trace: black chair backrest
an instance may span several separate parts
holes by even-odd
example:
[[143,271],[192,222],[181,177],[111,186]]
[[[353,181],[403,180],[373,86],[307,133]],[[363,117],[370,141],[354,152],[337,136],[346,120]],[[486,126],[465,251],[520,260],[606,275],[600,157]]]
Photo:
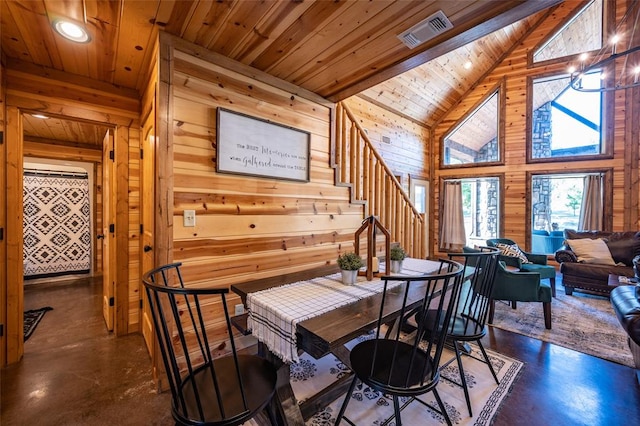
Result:
[[475,335],[480,334],[484,331],[490,304],[499,258],[501,251],[494,247],[482,247],[474,248],[463,247],[463,253],[448,253],[449,258],[464,264],[466,278],[460,287],[460,294],[457,298],[456,305],[454,309],[455,316],[451,322],[447,333],[453,335]]
[[417,395],[431,389],[439,379],[438,368],[445,341],[444,332],[421,341],[420,337],[424,334],[424,324],[419,324],[416,332],[407,333],[401,326],[389,327],[390,318],[387,314],[399,307],[400,318],[404,318],[412,312],[424,312],[435,309],[435,321],[448,321],[455,299],[452,295],[458,294],[463,268],[461,264],[448,260],[441,260],[440,270],[435,273],[418,277],[396,276],[383,276],[384,285],[373,347],[368,356],[373,357],[369,377],[373,385],[380,389],[398,395]]
[[[225,296],[229,290],[225,288],[211,289],[185,287],[180,270],[180,263],[174,263],[151,270],[144,275],[143,282],[150,305],[155,330],[172,394],[172,410],[175,419],[186,424],[235,424],[234,419],[246,418],[249,414],[249,407],[247,403],[247,390],[244,385],[234,340]],[[230,348],[224,344],[213,349],[230,354],[216,358],[211,346],[222,340],[230,342]],[[226,336],[220,334],[219,327],[211,327],[211,319],[219,321],[223,314]],[[233,388],[231,392],[224,390],[230,383]],[[214,337],[212,333],[214,329],[218,334]],[[204,319],[205,311],[208,318]]]

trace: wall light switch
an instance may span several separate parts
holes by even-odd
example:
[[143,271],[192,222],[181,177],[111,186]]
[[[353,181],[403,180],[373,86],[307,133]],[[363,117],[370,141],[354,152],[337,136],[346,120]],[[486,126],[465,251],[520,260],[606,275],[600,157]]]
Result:
[[195,210],[184,210],[183,215],[183,226],[186,227],[195,227],[196,223],[196,215]]

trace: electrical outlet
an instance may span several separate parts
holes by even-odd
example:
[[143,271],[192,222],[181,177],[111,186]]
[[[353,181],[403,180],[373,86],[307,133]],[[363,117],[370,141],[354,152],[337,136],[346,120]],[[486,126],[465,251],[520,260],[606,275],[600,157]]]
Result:
[[236,305],[235,306],[235,315],[242,315],[244,312],[244,305],[242,304],[238,304]]
[[196,215],[195,210],[184,210],[183,215],[183,226],[186,227],[195,227],[196,223]]

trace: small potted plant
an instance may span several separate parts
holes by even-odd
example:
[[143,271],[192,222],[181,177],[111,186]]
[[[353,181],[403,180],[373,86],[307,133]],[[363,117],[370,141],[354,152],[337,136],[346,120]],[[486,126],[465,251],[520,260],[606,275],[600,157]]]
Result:
[[391,273],[397,273],[401,272],[402,268],[402,264],[403,260],[408,256],[402,247],[398,245],[391,247],[389,255],[391,263]]
[[363,260],[359,255],[353,252],[346,252],[338,256],[337,263],[341,270],[342,274],[342,278],[343,284],[348,284],[346,285],[354,284],[356,281],[358,271],[364,264]]

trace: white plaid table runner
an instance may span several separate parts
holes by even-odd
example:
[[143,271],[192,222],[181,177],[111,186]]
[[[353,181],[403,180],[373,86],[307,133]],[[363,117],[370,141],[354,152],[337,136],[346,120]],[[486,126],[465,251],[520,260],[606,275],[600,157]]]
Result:
[[[289,363],[298,361],[296,338],[296,327],[297,323],[383,291],[384,282],[378,278],[368,282],[364,276],[359,276],[356,285],[343,285],[340,273],[330,275],[311,279],[252,293],[247,296],[248,318],[248,326],[253,335],[284,361]],[[441,262],[407,258],[403,262],[402,273],[396,275],[425,275],[438,270]],[[384,271],[384,265],[380,265],[381,270]]]

